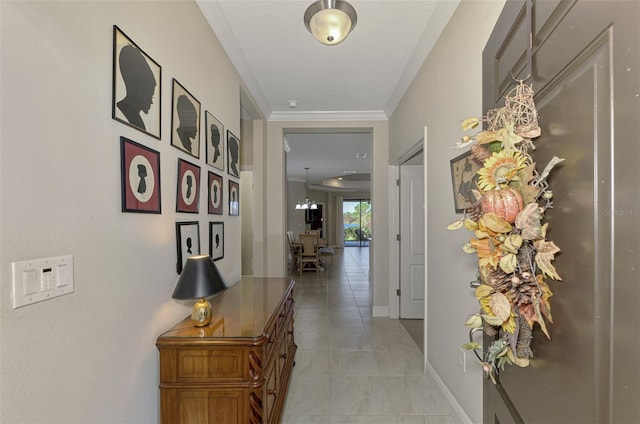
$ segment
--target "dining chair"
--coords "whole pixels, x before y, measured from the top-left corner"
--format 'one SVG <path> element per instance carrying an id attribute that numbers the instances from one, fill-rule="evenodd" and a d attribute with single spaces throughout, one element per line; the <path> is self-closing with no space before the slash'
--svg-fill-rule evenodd
<path id="1" fill-rule="evenodd" d="M 290 252 L 292 260 L 293 269 L 297 269 L 300 249 L 300 245 L 295 241 L 295 235 L 293 231 L 287 231 L 286 233 Z"/>
<path id="2" fill-rule="evenodd" d="M 318 273 L 321 269 L 320 262 L 320 255 L 317 243 L 317 235 L 300 234 L 300 239 L 301 249 L 299 255 L 299 264 L 300 276 L 305 269 L 314 270 Z M 306 264 L 311 264 L 314 266 L 305 268 Z"/>

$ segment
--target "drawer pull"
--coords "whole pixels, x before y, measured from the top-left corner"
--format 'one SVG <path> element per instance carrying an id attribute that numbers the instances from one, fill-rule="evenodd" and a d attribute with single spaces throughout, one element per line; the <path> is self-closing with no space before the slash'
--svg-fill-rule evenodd
<path id="1" fill-rule="evenodd" d="M 289 330 L 288 332 L 287 330 L 287 334 L 292 335 L 294 334 L 294 331 L 293 330 Z"/>
<path id="2" fill-rule="evenodd" d="M 268 395 L 274 395 L 272 396 L 277 397 L 277 391 L 274 389 L 270 389 L 268 393 L 270 394 Z"/>
<path id="3" fill-rule="evenodd" d="M 285 353 L 284 353 L 279 356 L 283 359 L 286 359 L 287 358 L 287 354 Z"/>

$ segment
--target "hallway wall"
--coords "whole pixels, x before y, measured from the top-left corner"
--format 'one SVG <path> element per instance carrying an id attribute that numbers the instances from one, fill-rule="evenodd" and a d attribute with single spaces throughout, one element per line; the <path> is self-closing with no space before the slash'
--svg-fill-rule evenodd
<path id="1" fill-rule="evenodd" d="M 176 78 L 201 102 L 202 112 L 208 110 L 235 134 L 240 134 L 239 76 L 195 3 L 190 1 L 0 1 L 1 70 L 0 195 L 0 422 L 96 423 L 152 423 L 158 421 L 158 353 L 154 342 L 160 333 L 188 314 L 190 303 L 170 299 L 177 278 L 175 221 L 200 221 L 201 251 L 208 252 L 208 220 L 225 221 L 225 257 L 217 263 L 230 284 L 240 278 L 240 221 L 238 217 L 220 216 L 206 215 L 206 191 L 201 193 L 199 214 L 175 214 L 177 158 L 186 156 L 170 145 L 172 78 Z M 113 24 L 117 25 L 162 67 L 162 140 L 158 140 L 111 119 Z M 162 214 L 121 213 L 120 136 L 125 136 L 160 152 Z M 73 253 L 76 293 L 14 310 L 11 306 L 11 262 Z M 187 159 L 201 167 L 202 177 L 207 178 L 203 152 L 200 159 Z"/>
<path id="2" fill-rule="evenodd" d="M 422 138 L 424 126 L 428 127 L 426 156 L 427 182 L 426 214 L 427 242 L 426 274 L 427 278 L 427 315 L 425 320 L 427 344 L 427 361 L 439 376 L 473 423 L 482 422 L 482 379 L 480 367 L 474 365 L 471 354 L 467 356 L 467 372 L 463 373 L 458 364 L 458 348 L 469 338 L 464 323 L 469 312 L 477 308 L 477 302 L 468 283 L 476 278 L 477 261 L 463 253 L 461 248 L 467 240 L 467 233 L 447 231 L 446 226 L 460 217 L 454 211 L 449 161 L 463 151 L 450 149 L 462 136 L 460 124 L 465 117 L 482 115 L 482 50 L 505 2 L 501 0 L 481 1 L 463 0 L 435 46 L 389 120 L 389 155 L 391 163 L 397 162 L 402 154 Z"/>

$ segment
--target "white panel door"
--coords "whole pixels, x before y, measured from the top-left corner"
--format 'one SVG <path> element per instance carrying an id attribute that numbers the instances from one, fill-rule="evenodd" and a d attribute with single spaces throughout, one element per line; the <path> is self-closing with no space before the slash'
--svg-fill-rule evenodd
<path id="1" fill-rule="evenodd" d="M 424 165 L 401 165 L 400 170 L 400 227 L 401 231 L 400 248 L 400 318 L 415 319 L 424 319 L 425 295 L 425 244 L 424 239 L 425 235 L 424 192 Z"/>

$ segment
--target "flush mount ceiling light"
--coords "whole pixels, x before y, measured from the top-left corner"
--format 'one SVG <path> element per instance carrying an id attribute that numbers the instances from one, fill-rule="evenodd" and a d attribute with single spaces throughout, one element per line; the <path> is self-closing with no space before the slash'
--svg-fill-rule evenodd
<path id="1" fill-rule="evenodd" d="M 343 0 L 318 0 L 310 5 L 307 9 L 304 15 L 304 22 L 306 27 L 318 41 L 326 45 L 333 45 L 338 44 L 343 41 L 356 25 L 357 21 L 357 15 L 355 10 L 350 4 Z"/>

